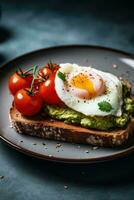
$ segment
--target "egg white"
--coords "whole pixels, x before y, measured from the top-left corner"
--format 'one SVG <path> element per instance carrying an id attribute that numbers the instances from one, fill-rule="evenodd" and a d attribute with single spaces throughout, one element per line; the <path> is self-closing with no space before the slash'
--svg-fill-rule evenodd
<path id="1" fill-rule="evenodd" d="M 61 68 L 59 70 L 63 73 L 64 73 L 67 78 L 66 77 L 66 82 L 59 78 L 57 74 L 56 73 L 55 84 L 55 89 L 57 94 L 62 101 L 70 108 L 81 113 L 82 113 L 87 116 L 93 115 L 100 116 L 114 115 L 115 116 L 121 116 L 122 112 L 122 86 L 121 82 L 115 75 L 98 70 L 91 67 L 83 67 L 76 64 L 64 63 L 66 64 L 60 64 Z M 67 92 L 66 86 L 68 83 L 68 78 L 70 77 L 77 76 L 75 75 L 81 72 L 90 73 L 90 72 L 94 72 L 101 76 L 105 84 L 108 91 L 107 93 L 100 96 L 94 97 L 96 98 L 90 99 L 85 101 L 85 99 L 81 99 L 72 95 L 68 90 Z M 106 101 L 110 103 L 113 109 L 109 112 L 105 112 L 100 110 L 98 104 L 98 103 L 104 101 Z"/>

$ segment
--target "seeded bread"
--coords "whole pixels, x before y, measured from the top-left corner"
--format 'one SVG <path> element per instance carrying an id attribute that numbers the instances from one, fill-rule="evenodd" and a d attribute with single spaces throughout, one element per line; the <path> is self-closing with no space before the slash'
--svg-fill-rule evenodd
<path id="1" fill-rule="evenodd" d="M 119 146 L 125 144 L 128 139 L 133 135 L 134 127 L 134 120 L 131 120 L 131 121 L 127 127 L 127 128 L 123 129 L 106 132 L 107 131 L 101 131 L 89 129 L 84 128 L 72 125 L 66 124 L 64 122 L 52 120 L 53 119 L 43 119 L 43 118 L 39 116 L 33 117 L 29 117 L 27 118 L 21 115 L 15 108 L 16 107 L 12 107 L 10 110 L 10 118 L 12 125 L 16 130 L 18 133 L 23 134 L 40 137 L 42 138 L 56 140 L 69 142 L 78 143 L 85 143 L 100 146 L 109 146 L 107 147 L 114 146 Z"/>

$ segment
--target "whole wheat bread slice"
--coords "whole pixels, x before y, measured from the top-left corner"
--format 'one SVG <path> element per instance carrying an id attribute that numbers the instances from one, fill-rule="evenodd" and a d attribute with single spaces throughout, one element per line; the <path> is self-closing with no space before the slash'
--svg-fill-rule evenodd
<path id="1" fill-rule="evenodd" d="M 19 133 L 24 134 L 50 139 L 69 142 L 78 143 L 86 143 L 99 146 L 119 146 L 124 144 L 133 135 L 134 127 L 134 119 L 131 120 L 131 121 L 125 129 L 116 130 L 107 132 L 108 131 L 101 131 L 89 129 L 84 128 L 72 125 L 66 124 L 63 122 L 55 120 L 48 119 L 44 119 L 40 117 L 33 117 L 27 118 L 21 115 L 15 108 L 16 107 L 12 107 L 10 110 L 10 118 L 12 125 L 16 130 Z"/>

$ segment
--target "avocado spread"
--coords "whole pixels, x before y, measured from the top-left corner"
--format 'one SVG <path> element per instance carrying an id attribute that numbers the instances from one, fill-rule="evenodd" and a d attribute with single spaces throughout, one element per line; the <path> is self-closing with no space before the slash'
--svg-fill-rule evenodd
<path id="1" fill-rule="evenodd" d="M 123 83 L 123 99 L 122 114 L 120 117 L 112 116 L 114 115 L 102 116 L 87 116 L 83 114 L 73 110 L 65 106 L 66 107 L 61 107 L 49 105 L 45 105 L 45 114 L 46 114 L 52 118 L 55 119 L 63 121 L 66 123 L 79 125 L 82 127 L 91 128 L 99 130 L 111 130 L 119 128 L 124 128 L 128 123 L 134 111 L 134 101 L 131 97 L 131 93 L 129 89 L 126 84 Z"/>

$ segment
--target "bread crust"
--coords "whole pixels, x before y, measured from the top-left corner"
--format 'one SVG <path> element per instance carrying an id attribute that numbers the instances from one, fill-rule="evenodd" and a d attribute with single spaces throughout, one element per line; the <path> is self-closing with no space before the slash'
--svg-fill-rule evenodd
<path id="1" fill-rule="evenodd" d="M 43 119 L 38 117 L 33 117 L 27 118 L 22 116 L 15 108 L 16 107 L 12 107 L 9 114 L 12 125 L 16 130 L 18 133 L 23 134 L 40 137 L 42 138 L 68 142 L 77 143 L 84 143 L 91 144 L 97 146 L 105 146 L 109 147 L 114 146 L 119 146 L 125 144 L 128 140 L 133 134 L 134 128 L 134 120 L 133 118 L 125 129 L 116 130 L 112 131 L 102 131 L 94 130 L 72 125 L 66 124 L 63 122 L 57 120 L 47 119 Z"/>

